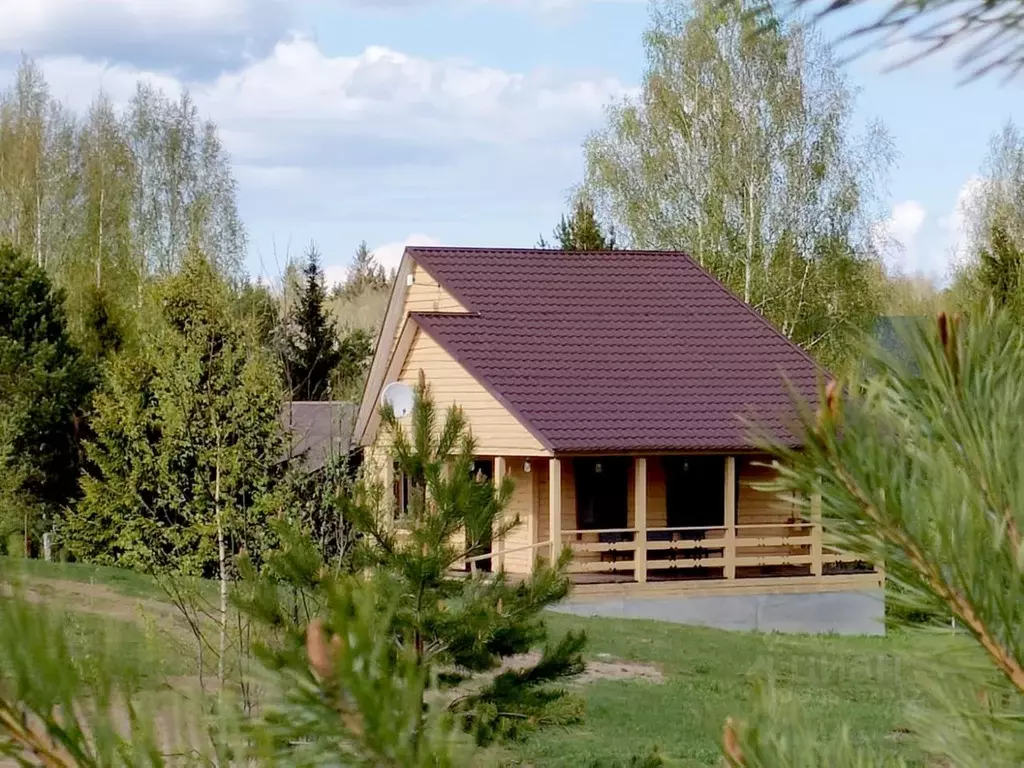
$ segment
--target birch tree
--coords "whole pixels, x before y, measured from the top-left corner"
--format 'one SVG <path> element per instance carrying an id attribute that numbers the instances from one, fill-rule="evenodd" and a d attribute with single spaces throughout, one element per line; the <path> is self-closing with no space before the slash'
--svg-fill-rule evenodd
<path id="1" fill-rule="evenodd" d="M 149 85 L 140 84 L 124 118 L 127 136 L 135 162 L 136 181 L 133 223 L 139 255 L 139 268 L 143 275 L 164 274 L 179 269 L 190 248 L 201 250 L 222 274 L 238 275 L 245 253 L 246 237 L 235 203 L 236 184 L 215 126 L 212 122 L 202 120 L 194 103 L 186 92 L 175 102 Z"/>
<path id="2" fill-rule="evenodd" d="M 39 235 L 45 141 L 46 114 L 49 97 L 41 71 L 27 59 L 17 70 L 14 85 L 0 100 L 0 234 L 24 253 L 30 255 L 42 266 L 41 239 Z"/>
<path id="3" fill-rule="evenodd" d="M 877 256 L 872 245 L 872 222 L 880 217 L 878 190 L 894 154 L 884 128 L 873 124 L 863 136 L 854 137 L 851 126 L 854 94 L 826 45 L 800 25 L 778 21 L 764 27 L 743 1 L 700 0 L 692 5 L 670 0 L 655 5 L 652 24 L 645 36 L 648 64 L 640 94 L 611 108 L 607 126 L 587 140 L 585 190 L 594 200 L 599 214 L 632 247 L 685 250 L 744 299 L 826 363 L 836 363 L 844 355 L 847 326 L 867 326 L 881 299 L 874 273 Z"/>
<path id="4" fill-rule="evenodd" d="M 1024 248 L 1024 135 L 1011 120 L 992 137 L 987 155 L 980 170 L 980 181 L 959 210 L 964 222 L 954 289 L 968 307 L 977 308 L 991 301 L 1000 306 L 1009 308 L 1017 318 L 1024 318 L 1024 264 L 1021 259 Z"/>
<path id="5" fill-rule="evenodd" d="M 132 270 L 131 204 L 133 192 L 134 164 L 112 103 L 102 92 L 93 102 L 80 139 L 83 217 L 79 253 L 91 266 L 91 283 L 98 289 L 102 289 L 106 280 L 130 274 Z"/>

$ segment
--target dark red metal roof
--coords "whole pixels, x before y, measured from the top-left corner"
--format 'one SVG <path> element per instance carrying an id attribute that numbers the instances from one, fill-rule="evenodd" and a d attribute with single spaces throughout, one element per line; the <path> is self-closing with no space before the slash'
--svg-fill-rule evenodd
<path id="1" fill-rule="evenodd" d="M 754 449 L 743 416 L 788 443 L 796 414 L 786 382 L 805 398 L 816 399 L 819 378 L 825 375 L 811 358 L 683 253 L 635 251 L 575 252 L 539 250 L 410 247 L 408 253 L 463 304 L 471 314 L 414 313 L 414 320 L 555 452 L 702 451 Z"/>

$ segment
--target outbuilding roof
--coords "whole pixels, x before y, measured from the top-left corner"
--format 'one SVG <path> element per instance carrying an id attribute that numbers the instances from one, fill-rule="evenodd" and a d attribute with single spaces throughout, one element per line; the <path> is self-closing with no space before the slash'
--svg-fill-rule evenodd
<path id="1" fill-rule="evenodd" d="M 558 452 L 703 451 L 749 450 L 755 447 L 743 417 L 789 443 L 795 415 L 790 386 L 804 399 L 816 399 L 819 379 L 826 374 L 810 357 L 684 253 L 639 251 L 570 252 L 549 250 L 412 247 L 406 252 L 468 309 L 468 314 L 413 313 L 416 322 L 486 387 L 551 450 Z"/>

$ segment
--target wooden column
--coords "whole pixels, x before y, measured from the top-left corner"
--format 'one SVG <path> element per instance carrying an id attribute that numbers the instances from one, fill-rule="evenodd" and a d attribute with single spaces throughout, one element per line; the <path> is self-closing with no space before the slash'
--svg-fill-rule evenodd
<path id="1" fill-rule="evenodd" d="M 538 462 L 535 461 L 529 464 L 531 472 L 526 472 L 528 458 L 524 463 L 523 472 L 528 477 L 530 500 L 530 514 L 526 522 L 527 530 L 527 540 L 532 545 L 538 544 L 539 528 L 539 516 L 541 505 L 540 483 L 535 478 Z M 528 551 L 529 570 L 532 574 L 536 567 L 538 551 L 536 547 L 531 547 Z"/>
<path id="2" fill-rule="evenodd" d="M 495 457 L 493 461 L 493 480 L 496 490 L 500 488 L 506 474 L 506 461 L 504 457 Z M 505 554 L 506 544 L 504 532 L 498 537 L 497 544 L 497 570 L 503 572 L 505 568 Z M 502 514 L 498 524 L 504 527 L 507 523 L 507 508 Z"/>
<path id="3" fill-rule="evenodd" d="M 635 550 L 634 555 L 635 578 L 638 583 L 646 583 L 647 579 L 647 463 L 645 457 L 634 457 L 634 526 L 635 530 L 634 541 Z"/>
<path id="4" fill-rule="evenodd" d="M 736 462 L 734 456 L 726 456 L 725 461 L 725 499 L 724 520 L 726 528 L 725 537 L 724 562 L 724 578 L 731 580 L 736 578 L 736 545 L 737 533 L 736 529 L 737 519 L 736 478 Z"/>
<path id="5" fill-rule="evenodd" d="M 549 511 L 550 553 L 552 564 L 556 561 L 562 549 L 561 524 L 561 464 L 559 459 L 552 457 L 549 461 Z"/>
<path id="6" fill-rule="evenodd" d="M 813 525 L 811 532 L 811 545 L 810 549 L 812 559 L 811 568 L 813 576 L 819 577 L 823 575 L 823 535 L 821 511 L 821 499 L 820 494 L 814 494 L 811 499 L 811 521 Z"/>

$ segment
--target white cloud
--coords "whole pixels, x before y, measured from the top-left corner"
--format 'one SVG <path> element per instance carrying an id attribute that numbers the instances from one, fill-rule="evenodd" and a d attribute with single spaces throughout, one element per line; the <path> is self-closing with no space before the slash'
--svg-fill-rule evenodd
<path id="1" fill-rule="evenodd" d="M 129 99 L 138 79 L 147 79 L 172 92 L 188 86 L 199 108 L 218 123 L 225 145 L 239 163 L 279 167 L 380 167 L 402 165 L 426 167 L 452 163 L 457 156 L 473 155 L 483 149 L 519 152 L 528 146 L 579 145 L 580 138 L 601 119 L 606 103 L 632 91 L 614 78 L 572 79 L 544 72 L 512 72 L 453 59 L 425 59 L 374 45 L 355 56 L 329 56 L 313 40 L 295 37 L 277 44 L 267 57 L 208 82 L 189 81 L 107 62 L 101 63 L 70 57 L 43 59 L 39 62 L 55 94 L 73 101 L 89 98 L 101 85 L 117 103 Z"/>
<path id="2" fill-rule="evenodd" d="M 405 249 L 410 246 L 439 246 L 443 243 L 436 238 L 423 234 L 418 233 L 410 235 L 403 240 L 384 244 L 373 249 L 373 253 L 376 260 L 389 271 L 398 267 Z"/>
<path id="3" fill-rule="evenodd" d="M 918 239 L 927 218 L 927 210 L 916 200 L 907 200 L 895 204 L 889 217 L 880 224 L 876 230 L 875 243 L 890 269 L 903 273 L 926 272 L 935 267 L 921 259 Z"/>
<path id="4" fill-rule="evenodd" d="M 251 255 L 254 260 L 270 259 L 286 243 L 320 242 L 330 258 L 344 258 L 362 237 L 380 243 L 381 260 L 394 267 L 403 244 L 388 241 L 405 233 L 453 232 L 469 242 L 503 245 L 526 236 L 530 245 L 540 230 L 549 230 L 563 206 L 565 189 L 582 174 L 581 139 L 604 120 L 604 105 L 633 90 L 613 78 L 570 76 L 549 71 L 509 71 L 457 59 L 416 57 L 378 46 L 347 56 L 326 54 L 313 40 L 295 36 L 275 45 L 266 55 L 211 79 L 74 56 L 45 56 L 37 59 L 54 96 L 83 111 L 101 87 L 117 105 L 126 105 L 141 78 L 173 95 L 187 87 L 203 116 L 214 119 L 235 167 L 241 210 L 252 236 Z M 0 62 L 0 89 L 14 74 Z M 330 273 L 333 280 L 342 279 L 344 265 Z M 432 237 L 419 233 L 420 242 L 438 242 Z"/>
<path id="5" fill-rule="evenodd" d="M 236 65 L 248 53 L 263 53 L 287 32 L 291 15 L 287 0 L 0 0 L 0 52 L 16 53 L 25 51 L 34 55 L 79 55 L 173 68 L 203 69 L 211 66 Z"/>
<path id="6" fill-rule="evenodd" d="M 960 188 L 953 206 L 949 214 L 938 219 L 938 225 L 945 235 L 947 253 L 955 264 L 965 259 L 971 235 L 970 228 L 970 222 L 973 209 L 983 194 L 987 183 L 985 179 L 979 176 L 971 176 Z"/>
<path id="7" fill-rule="evenodd" d="M 347 277 L 349 267 L 345 265 L 325 265 L 324 270 L 325 283 L 328 289 L 336 285 L 340 285 L 344 283 Z"/>
<path id="8" fill-rule="evenodd" d="M 211 77 L 225 67 L 234 67 L 264 55 L 293 31 L 303 5 L 315 9 L 323 0 L 0 0 L 0 53 L 17 54 L 25 52 L 35 56 L 76 55 Z M 590 4 L 642 2 L 646 0 L 332 0 L 337 5 L 389 12 L 418 9 L 430 5 L 444 5 L 468 10 L 490 6 L 518 8 L 526 12 L 560 15 Z"/>
<path id="9" fill-rule="evenodd" d="M 372 253 L 377 262 L 389 271 L 396 269 L 400 262 L 406 247 L 418 245 L 427 246 L 436 246 L 442 244 L 440 240 L 432 236 L 420 233 L 413 233 L 402 240 L 383 244 L 372 249 Z M 336 265 L 326 265 L 324 269 L 326 283 L 329 287 L 338 284 L 345 283 L 349 269 L 348 265 Z"/>

